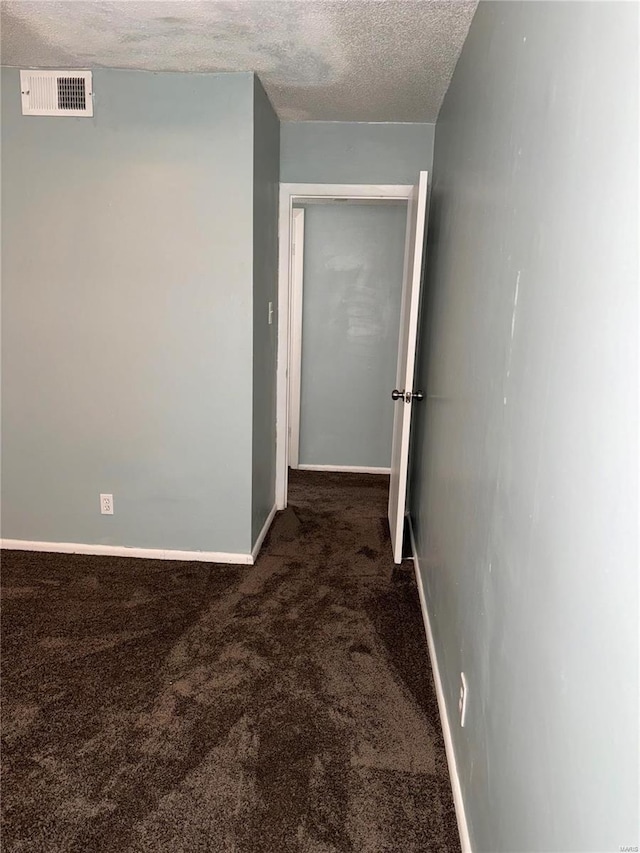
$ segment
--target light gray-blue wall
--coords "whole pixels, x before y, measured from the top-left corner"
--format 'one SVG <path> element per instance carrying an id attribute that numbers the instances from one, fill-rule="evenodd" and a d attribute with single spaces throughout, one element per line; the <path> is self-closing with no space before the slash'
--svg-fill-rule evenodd
<path id="1" fill-rule="evenodd" d="M 322 122 L 286 122 L 281 124 L 281 155 L 280 178 L 283 182 L 310 183 L 417 184 L 419 170 L 431 170 L 435 125 L 428 124 Z"/>
<path id="2" fill-rule="evenodd" d="M 299 463 L 304 464 L 345 466 L 390 467 L 394 404 L 390 395 L 395 383 L 407 208 L 406 204 L 330 205 L 310 205 L 305 208 L 305 234 L 300 433 Z"/>
<path id="3" fill-rule="evenodd" d="M 275 494 L 276 404 L 277 308 L 278 273 L 279 130 L 279 122 L 259 80 L 255 76 L 254 99 L 254 136 L 253 279 L 253 434 L 252 497 L 252 543 L 256 540 L 274 504 Z M 269 301 L 273 307 L 272 322 L 269 326 Z"/>
<path id="4" fill-rule="evenodd" d="M 474 851 L 616 851 L 638 844 L 638 9 L 636 3 L 481 2 L 478 8 L 437 124 L 420 378 L 430 396 L 417 425 L 412 516 Z M 461 670 L 469 683 L 466 727 L 458 725 L 457 700 Z"/>
<path id="5" fill-rule="evenodd" d="M 22 117 L 18 71 L 2 69 L 2 534 L 5 538 L 247 553 L 251 547 L 252 463 L 252 362 L 253 74 L 208 75 L 94 70 L 95 111 L 94 118 Z M 114 493 L 115 515 L 99 514 L 98 494 Z"/>

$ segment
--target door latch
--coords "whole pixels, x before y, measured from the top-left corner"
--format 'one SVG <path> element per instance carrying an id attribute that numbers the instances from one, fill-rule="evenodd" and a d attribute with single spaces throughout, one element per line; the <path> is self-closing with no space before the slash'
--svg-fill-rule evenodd
<path id="1" fill-rule="evenodd" d="M 396 401 L 400 399 L 404 400 L 405 403 L 411 403 L 412 400 L 421 401 L 424 399 L 424 392 L 420 391 L 413 392 L 407 391 L 407 392 L 394 389 L 391 395 L 393 400 Z"/>

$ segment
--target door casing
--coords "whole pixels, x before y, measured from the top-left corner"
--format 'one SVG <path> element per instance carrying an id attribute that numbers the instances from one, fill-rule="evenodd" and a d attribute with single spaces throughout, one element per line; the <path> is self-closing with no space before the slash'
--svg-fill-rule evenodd
<path id="1" fill-rule="evenodd" d="M 414 190 L 414 185 L 367 185 L 280 183 L 279 221 L 278 335 L 276 394 L 276 507 L 283 510 L 287 505 L 290 423 L 289 417 L 290 407 L 289 395 L 290 391 L 289 372 L 294 346 L 298 345 L 293 339 L 294 325 L 292 311 L 297 310 L 293 297 L 293 262 L 291 250 L 293 226 L 293 204 L 306 202 L 329 203 L 340 201 L 353 203 L 378 201 L 402 200 L 408 202 Z"/>

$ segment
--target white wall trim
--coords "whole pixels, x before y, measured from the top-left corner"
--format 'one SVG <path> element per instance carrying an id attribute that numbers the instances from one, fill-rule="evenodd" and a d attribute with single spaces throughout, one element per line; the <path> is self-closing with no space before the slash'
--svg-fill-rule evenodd
<path id="1" fill-rule="evenodd" d="M 264 525 L 259 534 L 254 545 L 251 553 L 252 563 L 254 563 L 257 558 L 265 538 L 268 532 L 277 511 L 277 506 L 274 504 L 268 515 Z"/>
<path id="2" fill-rule="evenodd" d="M 414 566 L 424 624 L 435 687 L 450 777 L 455 810 L 461 844 L 462 853 L 472 853 L 472 849 L 458 770 L 456 760 L 451 730 L 435 646 L 420 569 L 414 532 L 411 518 L 409 518 L 409 530 L 414 562 Z"/>
<path id="3" fill-rule="evenodd" d="M 284 183 L 280 183 L 279 211 L 278 303 L 277 385 L 276 398 L 276 507 L 283 510 L 287 504 L 288 456 L 289 404 L 289 386 L 288 375 L 291 319 L 290 311 L 291 229 L 293 201 L 310 201 L 337 198 L 369 200 L 409 199 L 413 190 L 413 185 L 372 185 Z"/>
<path id="4" fill-rule="evenodd" d="M 302 344 L 303 292 L 304 248 L 305 208 L 292 209 L 291 249 L 292 253 L 290 295 L 290 336 L 288 373 L 289 381 L 289 422 L 288 445 L 288 463 L 291 468 L 299 467 L 299 453 L 301 390 Z"/>
<path id="5" fill-rule="evenodd" d="M 368 200 L 407 199 L 411 196 L 413 184 L 393 185 L 385 185 L 355 184 L 293 183 L 281 182 L 281 189 L 285 189 L 288 195 L 294 196 L 297 202 L 313 201 L 314 199 L 323 200 L 337 198 L 344 198 L 352 200 L 364 199 Z"/>
<path id="6" fill-rule="evenodd" d="M 389 475 L 391 469 L 387 467 L 345 466 L 331 465 L 298 464 L 298 470 L 316 471 L 339 472 L 381 474 L 385 474 Z"/>
<path id="7" fill-rule="evenodd" d="M 0 539 L 0 548 L 10 550 L 93 555 L 102 556 L 115 556 L 148 559 L 208 562 L 212 563 L 253 565 L 253 554 L 216 552 L 208 551 L 168 550 L 94 544 L 52 542 L 9 539 Z"/>

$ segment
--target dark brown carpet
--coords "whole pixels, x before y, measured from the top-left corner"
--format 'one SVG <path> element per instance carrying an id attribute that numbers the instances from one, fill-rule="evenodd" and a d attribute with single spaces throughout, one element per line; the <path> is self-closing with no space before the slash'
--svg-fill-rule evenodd
<path id="1" fill-rule="evenodd" d="M 4 551 L 2 567 L 3 737 L 3 850 L 56 853 L 100 851 L 278 853 L 457 851 L 459 847 L 445 756 L 412 564 L 394 568 L 386 524 L 387 478 L 375 475 L 292 473 L 289 510 L 278 515 L 256 566 L 242 567 Z"/>

